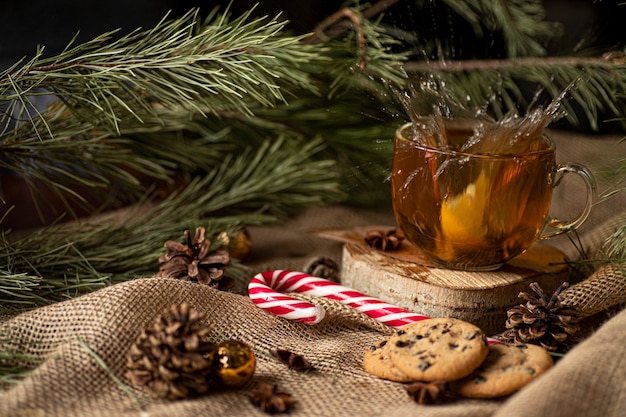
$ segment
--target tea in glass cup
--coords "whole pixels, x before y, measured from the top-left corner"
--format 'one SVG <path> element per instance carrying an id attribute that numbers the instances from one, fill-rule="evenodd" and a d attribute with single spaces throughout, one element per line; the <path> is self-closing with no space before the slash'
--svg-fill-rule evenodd
<path id="1" fill-rule="evenodd" d="M 396 130 L 391 180 L 393 209 L 396 221 L 408 241 L 421 250 L 433 265 L 445 268 L 469 270 L 495 270 L 507 261 L 527 250 L 537 239 L 550 237 L 574 229 L 582 224 L 589 215 L 595 191 L 595 182 L 591 173 L 584 167 L 574 164 L 556 164 L 555 143 L 543 133 L 530 150 L 513 154 L 472 153 L 463 151 L 464 144 L 475 134 L 471 127 L 446 120 L 445 133 L 447 144 L 445 148 L 427 146 L 435 141 L 416 137 L 424 132 L 414 129 L 412 122 Z M 587 191 L 585 207 L 576 218 L 566 221 L 550 218 L 549 213 L 553 190 L 562 176 L 568 173 L 576 173 L 585 181 Z M 556 229 L 550 233 L 543 231 L 548 224 Z"/>

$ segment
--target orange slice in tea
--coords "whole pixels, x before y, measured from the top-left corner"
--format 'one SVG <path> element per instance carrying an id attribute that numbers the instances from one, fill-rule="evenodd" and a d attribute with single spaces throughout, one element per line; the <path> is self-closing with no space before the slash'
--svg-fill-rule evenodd
<path id="1" fill-rule="evenodd" d="M 487 226 L 484 222 L 485 211 L 488 207 L 488 199 L 490 195 L 490 182 L 488 177 L 482 172 L 477 180 L 466 187 L 462 194 L 443 201 L 440 216 L 442 236 L 445 241 L 454 242 L 462 242 L 468 245 L 482 242 L 487 232 Z"/>

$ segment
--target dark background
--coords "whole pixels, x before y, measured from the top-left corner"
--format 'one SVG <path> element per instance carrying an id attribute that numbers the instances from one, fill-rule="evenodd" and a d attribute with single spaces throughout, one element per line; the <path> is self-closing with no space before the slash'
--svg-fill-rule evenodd
<path id="1" fill-rule="evenodd" d="M 176 17 L 194 7 L 199 7 L 203 15 L 219 4 L 223 9 L 229 1 L 173 0 L 109 0 L 105 1 L 49 0 L 1 0 L 0 5 L 0 68 L 4 69 L 25 56 L 32 56 L 37 45 L 44 45 L 48 56 L 61 51 L 75 34 L 80 30 L 79 41 L 85 41 L 105 32 L 120 28 L 124 34 L 138 27 L 149 28 L 158 22 L 169 9 Z M 550 52 L 556 54 L 568 52 L 582 41 L 585 46 L 612 47 L 623 47 L 625 41 L 626 5 L 619 5 L 619 1 L 567 0 L 545 0 L 545 5 L 550 19 L 562 22 L 565 28 L 564 35 L 558 42 L 549 45 Z M 478 57 L 498 57 L 501 52 L 495 36 L 475 40 L 465 23 L 458 19 L 450 19 L 450 13 L 442 10 L 445 6 L 440 2 L 426 2 L 430 10 L 417 14 L 408 12 L 414 0 L 403 0 L 387 12 L 387 21 L 410 29 L 412 25 L 434 37 L 446 37 L 451 32 L 455 33 L 456 50 L 462 52 L 459 58 Z M 308 32 L 325 17 L 341 7 L 342 1 L 334 0 L 234 0 L 231 5 L 232 14 L 237 16 L 259 3 L 255 10 L 254 15 L 274 15 L 280 11 L 290 21 L 289 29 L 296 33 Z"/>

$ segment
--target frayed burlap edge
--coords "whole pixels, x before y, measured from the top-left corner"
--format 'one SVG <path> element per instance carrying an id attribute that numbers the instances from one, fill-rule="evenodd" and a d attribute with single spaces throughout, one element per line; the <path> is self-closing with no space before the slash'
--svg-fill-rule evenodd
<path id="1" fill-rule="evenodd" d="M 594 315 L 619 305 L 626 303 L 626 278 L 624 274 L 625 264 L 607 264 L 602 266 L 588 278 L 568 288 L 561 293 L 561 300 L 562 304 L 575 308 L 578 312 L 578 318 L 583 319 Z"/>

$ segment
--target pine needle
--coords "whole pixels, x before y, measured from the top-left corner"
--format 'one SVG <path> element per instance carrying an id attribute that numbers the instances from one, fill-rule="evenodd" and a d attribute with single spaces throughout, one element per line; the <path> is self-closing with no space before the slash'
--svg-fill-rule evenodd
<path id="1" fill-rule="evenodd" d="M 82 339 L 75 335 L 74 337 L 80 345 L 96 362 L 111 378 L 115 383 L 135 404 L 139 409 L 143 410 L 144 407 L 137 397 L 122 380 L 117 377 L 106 364 L 103 359 L 94 352 Z"/>
<path id="2" fill-rule="evenodd" d="M 545 21 L 545 13 L 542 2 L 538 0 L 511 0 L 503 2 L 488 0 L 476 0 L 469 2 L 462 0 L 444 0 L 445 3 L 473 25 L 474 31 L 477 36 L 482 37 L 484 29 L 494 32 L 502 31 L 508 57 L 513 58 L 521 56 L 543 56 L 546 52 L 542 42 L 554 36 L 560 28 L 555 23 Z"/>
<path id="3" fill-rule="evenodd" d="M 9 350 L 0 350 L 0 389 L 5 389 L 20 382 L 32 372 L 32 367 L 22 365 L 19 363 L 31 361 L 37 358 L 33 355 L 29 355 Z"/>
<path id="4" fill-rule="evenodd" d="M 15 346 L 24 346 L 23 342 L 8 336 L 4 334 L 0 333 L 0 390 L 7 389 L 21 381 L 31 373 L 35 367 L 43 361 L 40 356 L 20 350 Z"/>

